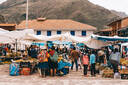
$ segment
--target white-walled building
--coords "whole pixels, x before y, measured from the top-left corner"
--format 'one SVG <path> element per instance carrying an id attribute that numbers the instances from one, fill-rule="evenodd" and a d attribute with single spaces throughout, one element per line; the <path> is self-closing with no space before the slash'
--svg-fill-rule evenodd
<path id="1" fill-rule="evenodd" d="M 47 19 L 39 18 L 36 20 L 29 20 L 28 23 L 28 28 L 33 29 L 34 29 L 34 31 L 36 35 L 44 35 L 48 36 L 63 34 L 69 32 L 71 35 L 76 36 L 88 36 L 92 34 L 93 34 L 94 31 L 96 31 L 96 28 L 92 26 L 82 23 L 68 19 Z M 17 26 L 17 30 L 21 30 L 26 28 L 25 25 L 26 27 L 26 23 L 27 22 L 23 21 L 18 25 Z"/>

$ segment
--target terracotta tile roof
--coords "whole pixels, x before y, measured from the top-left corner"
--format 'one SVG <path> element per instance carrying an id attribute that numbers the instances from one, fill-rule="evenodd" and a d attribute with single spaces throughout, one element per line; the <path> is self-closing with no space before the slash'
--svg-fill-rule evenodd
<path id="1" fill-rule="evenodd" d="M 112 31 L 112 28 L 107 28 L 109 29 L 104 29 L 100 31 L 102 32 Z"/>
<path id="2" fill-rule="evenodd" d="M 62 20 L 56 19 L 49 19 L 47 20 L 29 20 L 28 23 L 28 28 L 39 30 L 91 30 L 95 31 L 96 29 L 97 28 L 86 24 L 85 24 L 71 20 L 67 19 Z M 16 28 L 19 29 L 25 29 L 26 22 L 24 21 L 22 21 L 19 25 L 18 24 Z"/>
<path id="3" fill-rule="evenodd" d="M 16 26 L 16 24 L 0 24 L 0 26 Z"/>

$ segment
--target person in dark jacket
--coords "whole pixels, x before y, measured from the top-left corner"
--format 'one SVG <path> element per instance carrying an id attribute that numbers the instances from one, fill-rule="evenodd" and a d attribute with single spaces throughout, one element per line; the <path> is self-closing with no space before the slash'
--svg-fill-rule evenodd
<path id="1" fill-rule="evenodd" d="M 31 54 L 29 55 L 33 58 L 37 58 L 38 52 L 38 51 L 33 45 L 30 51 Z"/>

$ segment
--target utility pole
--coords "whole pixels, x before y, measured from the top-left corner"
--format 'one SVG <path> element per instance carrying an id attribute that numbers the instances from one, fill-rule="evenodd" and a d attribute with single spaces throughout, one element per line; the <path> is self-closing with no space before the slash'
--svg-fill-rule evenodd
<path id="1" fill-rule="evenodd" d="M 28 27 L 28 0 L 27 1 L 26 5 L 27 3 L 26 8 L 26 30 Z"/>

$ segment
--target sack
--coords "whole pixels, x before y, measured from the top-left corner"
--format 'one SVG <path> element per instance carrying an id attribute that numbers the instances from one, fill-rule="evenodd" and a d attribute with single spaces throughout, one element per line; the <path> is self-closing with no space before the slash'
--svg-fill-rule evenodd
<path id="1" fill-rule="evenodd" d="M 53 62 L 57 62 L 58 60 L 58 55 L 56 51 L 53 56 L 50 56 L 50 60 Z"/>
<path id="2" fill-rule="evenodd" d="M 11 63 L 13 64 L 10 64 L 9 68 L 9 72 L 11 76 L 18 76 L 19 74 L 19 64 L 15 63 Z"/>
<path id="3" fill-rule="evenodd" d="M 21 75 L 30 75 L 30 68 L 22 68 L 20 72 Z"/>
<path id="4" fill-rule="evenodd" d="M 115 73 L 114 75 L 114 79 L 121 79 L 121 75 L 119 73 Z"/>
<path id="5" fill-rule="evenodd" d="M 30 68 L 31 66 L 30 62 L 20 62 L 20 68 Z"/>

